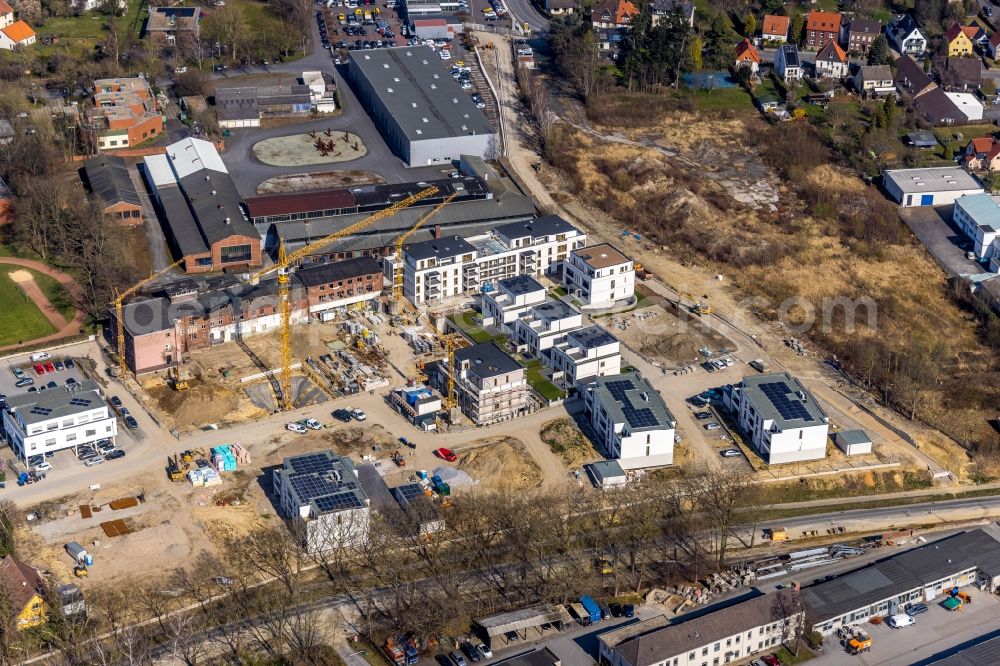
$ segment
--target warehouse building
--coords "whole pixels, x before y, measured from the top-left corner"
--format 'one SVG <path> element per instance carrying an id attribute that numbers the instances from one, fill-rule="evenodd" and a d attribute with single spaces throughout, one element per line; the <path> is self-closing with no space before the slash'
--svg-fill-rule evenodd
<path id="1" fill-rule="evenodd" d="M 883 176 L 883 186 L 890 197 L 902 207 L 929 206 L 939 206 L 953 204 L 960 196 L 984 193 L 984 189 L 977 179 L 959 167 L 933 167 L 905 169 L 885 170 Z"/>
<path id="2" fill-rule="evenodd" d="M 142 170 L 168 241 L 177 256 L 184 258 L 184 270 L 189 273 L 220 271 L 227 269 L 255 267 L 261 264 L 261 238 L 244 213 L 239 193 L 214 145 L 204 140 L 187 138 L 166 147 L 166 153 L 145 157 Z"/>
<path id="3" fill-rule="evenodd" d="M 401 47 L 350 52 L 348 74 L 359 98 L 375 122 L 391 150 L 410 167 L 452 163 L 464 155 L 491 157 L 499 154 L 497 134 L 486 118 L 452 77 L 436 53 L 426 45 Z"/>
<path id="4" fill-rule="evenodd" d="M 974 585 L 994 594 L 1000 585 L 1000 544 L 992 530 L 979 528 L 953 535 L 914 549 L 893 555 L 872 564 L 806 588 L 802 592 L 807 611 L 807 621 L 812 630 L 827 635 L 841 627 L 865 623 L 872 616 L 884 616 L 902 612 L 906 604 L 919 602 L 928 603 L 949 593 L 953 588 Z"/>
<path id="5" fill-rule="evenodd" d="M 308 552 L 313 553 L 344 547 L 361 545 L 368 540 L 370 517 L 370 500 L 358 481 L 358 470 L 350 459 L 327 450 L 285 458 L 282 468 L 273 471 L 273 488 L 281 515 L 292 522 L 292 527 Z"/>
<path id="6" fill-rule="evenodd" d="M 108 155 L 100 155 L 85 161 L 83 170 L 87 185 L 91 192 L 102 204 L 102 212 L 110 219 L 129 226 L 140 225 L 143 221 L 143 208 L 137 192 L 129 174 L 124 158 Z"/>

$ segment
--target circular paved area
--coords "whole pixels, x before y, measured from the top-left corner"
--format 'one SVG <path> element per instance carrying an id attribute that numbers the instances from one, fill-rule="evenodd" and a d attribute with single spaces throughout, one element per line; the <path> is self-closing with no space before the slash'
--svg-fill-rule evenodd
<path id="1" fill-rule="evenodd" d="M 253 147 L 254 156 L 265 165 L 281 167 L 306 166 L 354 161 L 367 155 L 367 148 L 359 136 L 345 130 L 333 130 L 328 128 L 324 130 L 313 130 L 309 132 L 269 138 L 258 142 Z"/>

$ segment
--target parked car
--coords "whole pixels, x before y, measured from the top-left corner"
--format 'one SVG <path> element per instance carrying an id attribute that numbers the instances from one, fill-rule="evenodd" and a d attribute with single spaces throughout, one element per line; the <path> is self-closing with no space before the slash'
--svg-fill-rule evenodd
<path id="1" fill-rule="evenodd" d="M 360 409 L 353 409 L 351 412 L 351 416 L 358 421 L 365 421 L 367 417 L 365 412 Z"/>
<path id="2" fill-rule="evenodd" d="M 118 449 L 114 449 L 106 454 L 105 457 L 106 460 L 112 460 L 121 458 L 126 456 L 125 451 Z"/>
<path id="3" fill-rule="evenodd" d="M 300 434 L 304 434 L 307 432 L 307 428 L 303 425 L 299 423 L 295 422 L 289 422 L 291 423 L 286 423 L 285 428 L 288 431 Z"/>
<path id="4" fill-rule="evenodd" d="M 712 416 L 711 412 L 703 411 L 701 412 L 696 412 L 694 415 L 696 419 L 701 420 L 705 420 L 711 418 Z"/>
<path id="5" fill-rule="evenodd" d="M 456 454 L 450 449 L 444 448 L 439 448 L 434 451 L 434 455 L 449 462 L 455 462 L 457 458 Z"/>
<path id="6" fill-rule="evenodd" d="M 478 663 L 482 658 L 478 650 L 474 646 L 467 642 L 465 642 L 460 645 L 461 650 L 471 663 Z"/>
<path id="7" fill-rule="evenodd" d="M 782 666 L 780 660 L 774 655 L 767 655 L 762 657 L 762 661 L 768 666 Z"/>
<path id="8" fill-rule="evenodd" d="M 14 367 L 11 368 L 13 374 L 14 374 L 15 378 L 19 379 L 25 376 L 23 371 L 20 368 Z"/>
<path id="9" fill-rule="evenodd" d="M 65 369 L 65 367 L 62 361 L 57 361 L 54 363 L 54 367 L 56 371 L 61 371 Z"/>
<path id="10" fill-rule="evenodd" d="M 54 381 L 50 381 L 46 384 L 46 388 L 50 389 L 54 389 L 58 387 L 58 383 Z"/>
<path id="11" fill-rule="evenodd" d="M 112 405 L 116 408 L 121 408 L 122 406 L 122 401 L 116 396 L 111 396 L 110 401 Z"/>
<path id="12" fill-rule="evenodd" d="M 45 371 L 51 373 L 56 371 L 56 369 L 53 363 L 50 362 L 45 364 Z"/>
<path id="13" fill-rule="evenodd" d="M 467 662 L 461 653 L 457 651 L 452 651 L 449 656 L 451 660 L 455 666 L 467 666 Z"/>
<path id="14" fill-rule="evenodd" d="M 719 452 L 721 456 L 726 458 L 739 457 L 741 454 L 740 450 L 736 449 L 726 449 Z"/>
<path id="15" fill-rule="evenodd" d="M 97 455 L 99 456 L 89 457 L 84 462 L 84 466 L 89 467 L 96 466 L 105 462 L 105 457 Z"/>
<path id="16" fill-rule="evenodd" d="M 477 645 L 478 650 L 485 659 L 491 659 L 493 656 L 491 649 L 483 643 L 479 642 Z"/>
<path id="17" fill-rule="evenodd" d="M 928 611 L 928 605 L 921 603 L 909 605 L 906 609 L 907 613 L 911 616 L 915 616 L 924 613 Z"/>
<path id="18" fill-rule="evenodd" d="M 66 360 L 65 358 L 65 367 L 68 369 L 73 369 L 75 366 L 74 362 L 71 358 L 67 358 Z"/>
<path id="19" fill-rule="evenodd" d="M 22 377 L 16 381 L 15 386 L 19 388 L 22 388 L 26 386 L 30 386 L 34 384 L 34 380 L 29 377 Z"/>
<path id="20" fill-rule="evenodd" d="M 617 603 L 609 603 L 609 609 L 613 617 L 617 618 L 622 616 L 623 612 L 623 608 L 621 604 Z"/>
<path id="21" fill-rule="evenodd" d="M 322 427 L 321 423 L 317 420 L 313 418 L 308 418 L 302 422 L 308 429 L 315 430 L 320 430 Z"/>
<path id="22" fill-rule="evenodd" d="M 901 628 L 913 625 L 915 621 L 911 615 L 902 613 L 891 616 L 888 621 L 889 626 L 893 628 Z"/>
<path id="23" fill-rule="evenodd" d="M 131 416 L 126 416 L 124 420 L 125 425 L 131 430 L 134 430 L 138 428 L 138 424 L 135 418 Z"/>
<path id="24" fill-rule="evenodd" d="M 46 352 L 36 352 L 29 357 L 31 362 L 45 361 L 51 359 L 51 355 Z"/>
<path id="25" fill-rule="evenodd" d="M 52 469 L 52 465 L 46 461 L 44 461 L 34 466 L 34 470 L 39 471 L 48 471 Z"/>
<path id="26" fill-rule="evenodd" d="M 343 422 L 350 422 L 352 419 L 351 412 L 346 409 L 338 409 L 331 413 L 333 417 Z"/>
<path id="27" fill-rule="evenodd" d="M 44 365 L 40 364 L 35 364 L 33 367 L 35 373 L 39 376 L 43 375 L 45 373 L 45 369 Z"/>
<path id="28" fill-rule="evenodd" d="M 517 642 L 520 638 L 519 634 L 515 631 L 509 631 L 505 633 L 505 637 L 508 642 Z"/>
<path id="29" fill-rule="evenodd" d="M 710 431 L 715 430 L 720 428 L 720 425 L 716 422 L 712 422 L 708 423 L 703 426 L 705 430 Z"/>
<path id="30" fill-rule="evenodd" d="M 65 385 L 68 387 L 75 387 L 79 384 L 78 383 L 76 379 L 72 377 L 70 377 L 65 381 Z"/>

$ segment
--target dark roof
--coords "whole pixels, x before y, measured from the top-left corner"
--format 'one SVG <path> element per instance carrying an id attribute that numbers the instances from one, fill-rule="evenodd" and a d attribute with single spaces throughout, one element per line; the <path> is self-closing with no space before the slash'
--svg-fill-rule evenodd
<path id="1" fill-rule="evenodd" d="M 30 392 L 8 397 L 7 400 L 10 410 L 19 414 L 26 424 L 32 424 L 91 411 L 107 406 L 98 392 L 98 385 L 92 380 L 84 380 L 75 390 L 65 387 L 44 391 Z"/>
<path id="2" fill-rule="evenodd" d="M 816 56 L 816 61 L 837 62 L 842 63 L 847 61 L 846 54 L 835 41 L 829 41 L 819 51 Z"/>
<path id="3" fill-rule="evenodd" d="M 512 223 L 503 225 L 496 228 L 497 233 L 511 239 L 526 237 L 537 238 L 575 231 L 576 227 L 557 215 L 548 215 L 525 222 Z"/>
<path id="4" fill-rule="evenodd" d="M 236 120 L 255 119 L 259 118 L 257 87 L 235 87 L 233 88 L 217 88 L 214 94 L 218 120 Z"/>
<path id="5" fill-rule="evenodd" d="M 680 8 L 682 14 L 687 17 L 691 16 L 694 10 L 693 3 L 680 0 L 652 0 L 650 3 L 650 9 L 655 14 L 663 14 L 668 13 L 676 8 Z"/>
<path id="6" fill-rule="evenodd" d="M 643 432 L 649 430 L 670 429 L 676 427 L 676 420 L 665 404 L 660 394 L 649 382 L 636 371 L 614 375 L 598 377 L 589 389 L 595 392 L 597 399 L 607 412 L 612 423 L 628 424 L 630 432 Z"/>
<path id="7" fill-rule="evenodd" d="M 957 534 L 928 544 L 924 546 L 897 554 L 803 590 L 803 599 L 809 610 L 811 623 L 820 623 L 936 581 L 977 566 L 991 576 L 1000 576 L 1000 542 L 981 528 Z"/>
<path id="8" fill-rule="evenodd" d="M 793 66 L 795 67 L 800 66 L 798 48 L 793 44 L 783 44 L 778 48 L 784 55 L 784 60 L 787 66 Z"/>
<path id="9" fill-rule="evenodd" d="M 963 124 L 968 123 L 968 118 L 940 87 L 936 87 L 918 96 L 914 101 L 915 108 L 932 124 L 946 123 Z"/>
<path id="10" fill-rule="evenodd" d="M 871 437 L 863 430 L 855 429 L 853 430 L 848 430 L 837 433 L 834 436 L 839 443 L 847 445 L 871 443 Z"/>
<path id="11" fill-rule="evenodd" d="M 938 145 L 938 141 L 934 133 L 928 130 L 919 130 L 917 131 L 909 132 L 906 136 L 909 144 L 915 147 L 919 147 L 923 148 L 930 147 L 935 147 Z"/>
<path id="12" fill-rule="evenodd" d="M 103 200 L 106 204 L 111 205 L 123 202 L 137 206 L 142 205 L 128 171 L 124 158 L 107 155 L 102 155 L 87 160 L 84 164 L 84 169 L 88 184 L 93 194 Z"/>
<path id="13" fill-rule="evenodd" d="M 545 288 L 532 277 L 528 275 L 517 275 L 499 281 L 497 284 L 516 296 L 530 293 L 540 291 L 544 292 Z"/>
<path id="14" fill-rule="evenodd" d="M 848 31 L 851 33 L 876 34 L 881 33 L 881 23 L 875 20 L 857 18 L 852 20 L 848 23 Z"/>
<path id="15" fill-rule="evenodd" d="M 893 79 L 897 86 L 912 96 L 916 96 L 926 88 L 934 83 L 919 64 L 909 56 L 904 55 L 895 61 L 896 69 L 895 75 Z"/>
<path id="16" fill-rule="evenodd" d="M 6 594 L 12 602 L 12 607 L 16 615 L 22 611 L 35 593 L 41 593 L 43 585 L 41 577 L 37 569 L 9 555 L 0 559 L 0 585 L 6 590 Z"/>
<path id="17" fill-rule="evenodd" d="M 246 198 L 244 202 L 251 218 L 330 210 L 356 209 L 356 203 L 349 190 L 343 189 L 269 195 Z"/>
<path id="18" fill-rule="evenodd" d="M 164 187 L 157 190 L 168 232 L 172 242 L 181 256 L 187 256 L 207 253 L 209 248 L 204 239 L 197 223 L 180 189 L 176 187 Z"/>
<path id="19" fill-rule="evenodd" d="M 568 337 L 585 349 L 594 349 L 601 346 L 610 344 L 617 341 L 613 335 L 600 326 L 592 325 L 569 333 Z"/>
<path id="20" fill-rule="evenodd" d="M 180 179 L 180 185 L 188 201 L 205 241 L 210 245 L 236 235 L 258 238 L 260 235 L 255 228 L 245 217 L 240 204 L 241 198 L 232 178 L 226 173 L 203 170 Z"/>
<path id="21" fill-rule="evenodd" d="M 475 252 L 475 247 L 463 238 L 456 236 L 449 236 L 404 246 L 404 253 L 416 260 L 428 259 L 438 257 L 451 257 L 467 253 Z"/>
<path id="22" fill-rule="evenodd" d="M 261 87 L 257 89 L 258 101 L 258 106 L 289 105 L 295 104 L 302 105 L 311 103 L 310 89 L 308 85 L 302 84 L 294 84 L 283 86 L 273 86 Z"/>
<path id="23" fill-rule="evenodd" d="M 740 385 L 743 399 L 749 401 L 762 419 L 773 421 L 782 431 L 790 429 L 820 425 L 829 421 L 828 417 L 813 397 L 797 379 L 786 372 L 755 375 L 744 378 Z"/>
<path id="24" fill-rule="evenodd" d="M 309 265 L 299 269 L 296 274 L 300 282 L 306 287 L 317 286 L 351 278 L 383 272 L 381 266 L 374 258 L 364 256 L 331 263 Z"/>
<path id="25" fill-rule="evenodd" d="M 981 59 L 976 57 L 948 57 L 944 65 L 944 70 L 941 75 L 943 85 L 980 87 L 982 81 L 982 74 L 983 68 Z"/>
<path id="26" fill-rule="evenodd" d="M 890 67 L 886 65 L 876 65 L 874 66 L 861 66 L 859 69 L 859 76 L 862 81 L 890 81 L 894 78 Z"/>
<path id="27" fill-rule="evenodd" d="M 549 648 L 545 647 L 539 649 L 535 649 L 529 652 L 511 657 L 494 663 L 494 666 L 498 666 L 501 664 L 504 666 L 558 666 L 561 662 L 558 656 L 553 653 Z"/>
<path id="28" fill-rule="evenodd" d="M 1000 637 L 995 637 L 970 647 L 964 648 L 953 654 L 931 662 L 920 662 L 932 666 L 983 666 L 1000 664 Z"/>
<path id="29" fill-rule="evenodd" d="M 464 362 L 469 361 L 469 371 L 480 377 L 492 377 L 521 370 L 523 368 L 514 359 L 500 348 L 496 343 L 492 342 L 477 344 L 457 350 L 454 354 L 456 366 L 460 368 Z"/>
<path id="30" fill-rule="evenodd" d="M 801 601 L 797 593 L 789 588 L 772 594 L 763 595 L 685 620 L 676 621 L 664 627 L 650 631 L 625 641 L 614 648 L 632 666 L 649 666 L 702 647 L 724 638 L 770 623 L 792 617 L 801 610 Z"/>

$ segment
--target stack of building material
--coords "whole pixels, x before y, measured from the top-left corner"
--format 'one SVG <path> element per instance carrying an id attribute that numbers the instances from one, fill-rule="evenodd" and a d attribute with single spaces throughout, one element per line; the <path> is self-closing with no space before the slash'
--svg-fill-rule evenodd
<path id="1" fill-rule="evenodd" d="M 222 485 L 222 480 L 217 471 L 209 467 L 204 467 L 189 471 L 187 476 L 192 485 L 196 487 L 208 487 Z"/>
<path id="2" fill-rule="evenodd" d="M 235 457 L 238 464 L 245 466 L 251 463 L 250 455 L 248 450 L 240 444 L 236 443 L 231 446 L 232 453 Z"/>
<path id="3" fill-rule="evenodd" d="M 212 464 L 217 471 L 222 472 L 236 471 L 237 467 L 237 460 L 229 445 L 222 445 L 211 448 L 212 458 Z"/>

